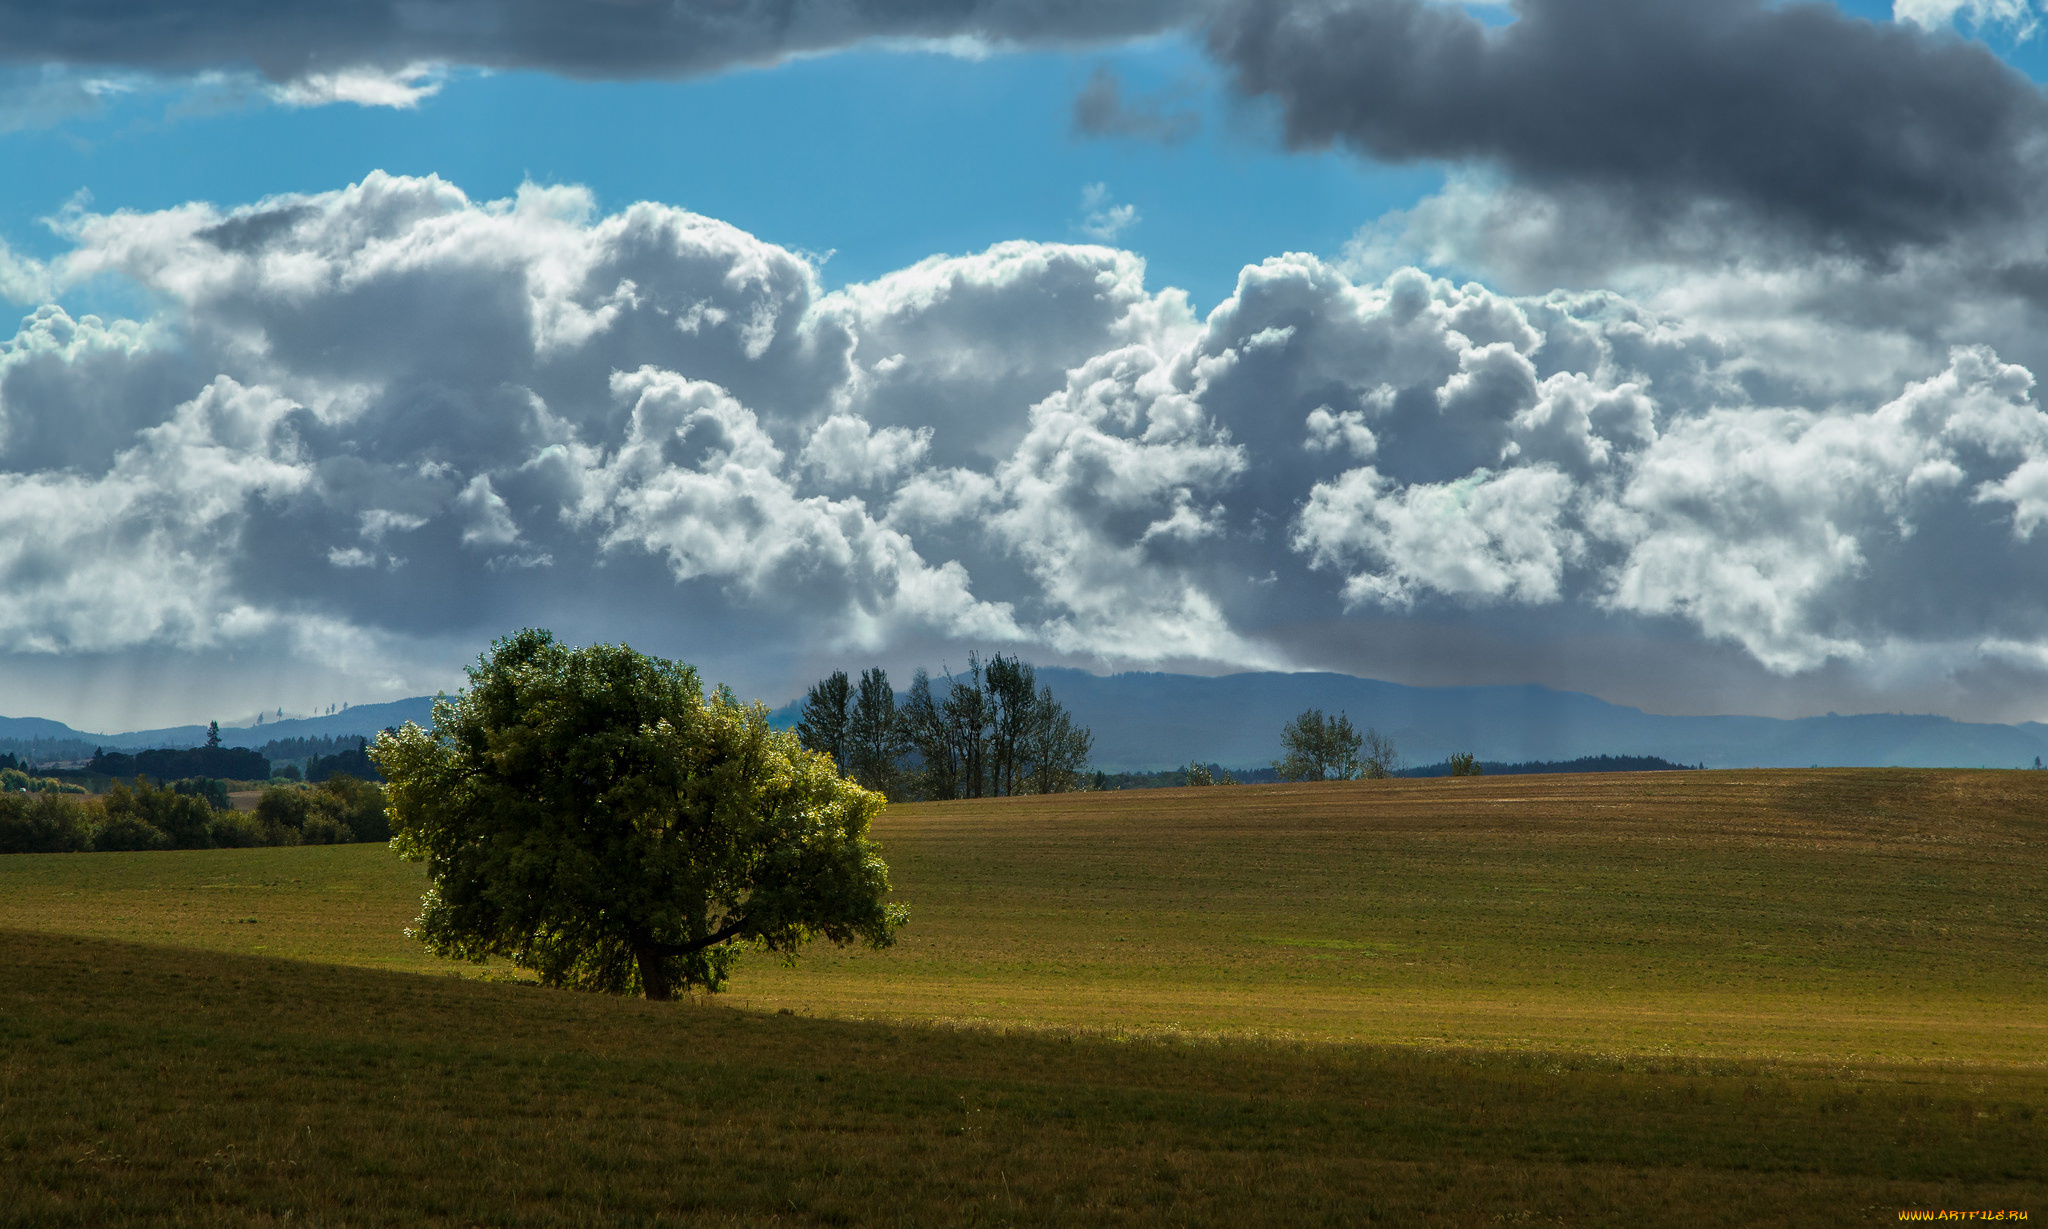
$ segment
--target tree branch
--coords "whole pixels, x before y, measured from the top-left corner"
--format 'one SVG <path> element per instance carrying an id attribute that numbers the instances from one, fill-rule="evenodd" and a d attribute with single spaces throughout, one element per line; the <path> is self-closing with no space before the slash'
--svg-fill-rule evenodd
<path id="1" fill-rule="evenodd" d="M 702 939 L 680 944 L 649 943 L 650 947 L 659 954 L 666 956 L 683 956 L 692 954 L 736 937 L 745 932 L 751 925 L 746 919 L 741 918 L 729 922 L 723 927 Z"/>

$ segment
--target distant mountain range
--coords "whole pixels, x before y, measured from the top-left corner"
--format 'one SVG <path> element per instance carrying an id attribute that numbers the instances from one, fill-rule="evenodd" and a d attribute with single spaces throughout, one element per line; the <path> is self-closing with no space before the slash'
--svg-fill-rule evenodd
<path id="1" fill-rule="evenodd" d="M 1938 716 L 1882 714 L 1781 719 L 1739 716 L 1679 717 L 1650 714 L 1581 694 L 1534 686 L 1413 687 L 1335 674 L 1246 673 L 1216 677 L 1145 673 L 1099 676 L 1064 668 L 1041 668 L 1038 677 L 1095 737 L 1094 765 L 1109 771 L 1155 771 L 1197 761 L 1249 769 L 1278 758 L 1281 725 L 1307 707 L 1347 713 L 1358 727 L 1373 726 L 1392 737 L 1407 764 L 1420 766 L 1466 751 L 1486 761 L 1568 760 L 1591 755 L 1652 756 L 1711 767 L 1894 766 L 2027 767 L 2048 754 L 2048 725 L 1965 723 Z M 225 745 L 257 748 L 277 739 L 372 735 L 387 726 L 430 720 L 431 697 L 417 697 L 320 716 L 221 729 Z M 69 745 L 124 750 L 198 745 L 206 733 L 203 725 L 113 734 L 84 733 L 45 718 L 0 718 L 0 750 Z M 799 707 L 794 701 L 771 714 L 777 726 L 793 726 Z"/>
<path id="2" fill-rule="evenodd" d="M 84 758 L 96 748 L 127 751 L 161 747 L 185 748 L 203 744 L 208 729 L 204 724 L 110 734 L 82 732 L 59 722 L 41 718 L 0 717 L 0 749 L 47 759 Z M 241 727 L 222 727 L 220 732 L 223 745 L 256 749 L 280 739 L 373 736 L 387 726 L 400 725 L 409 720 L 428 725 L 431 713 L 432 697 L 417 697 L 384 703 L 355 706 L 334 714 L 308 718 L 289 718 Z"/>
<path id="3" fill-rule="evenodd" d="M 2048 724 L 1969 724 L 1938 716 L 1883 714 L 1782 719 L 1738 716 L 1686 717 L 1655 715 L 1586 695 L 1536 686 L 1415 687 L 1328 673 L 1248 673 L 1212 677 L 1151 673 L 1100 676 L 1066 668 L 1040 668 L 1037 676 L 1095 737 L 1094 763 L 1106 771 L 1156 771 L 1197 761 L 1250 768 L 1278 759 L 1281 727 L 1306 707 L 1346 713 L 1361 730 L 1370 725 L 1391 736 L 1406 763 L 1418 766 L 1442 761 L 1455 752 L 1469 752 L 1486 761 L 1560 761 L 1595 755 L 1658 756 L 1676 762 L 1721 767 L 1879 766 L 2027 767 L 2048 754 Z M 798 705 L 790 704 L 774 714 L 780 724 L 794 724 Z"/>

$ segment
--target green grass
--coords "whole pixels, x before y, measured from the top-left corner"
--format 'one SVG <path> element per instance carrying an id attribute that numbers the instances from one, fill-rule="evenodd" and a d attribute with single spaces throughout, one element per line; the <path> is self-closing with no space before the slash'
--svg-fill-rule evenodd
<path id="1" fill-rule="evenodd" d="M 423 883 L 380 847 L 339 847 L 0 858 L 0 1224 L 195 1223 L 1129 1223 L 1133 1224 L 1544 1223 L 1871 1224 L 1905 1207 L 2024 1208 L 2048 1216 L 2048 909 L 2048 774 L 1820 771 L 1414 781 L 1165 791 L 891 808 L 877 826 L 913 922 L 888 952 L 815 950 L 793 969 L 750 957 L 718 1004 L 648 1005 L 459 979 L 401 937 Z"/>
<path id="2" fill-rule="evenodd" d="M 890 951 L 815 949 L 791 970 L 757 957 L 743 964 L 730 998 L 739 1005 L 851 1017 L 1280 1036 L 1340 1041 L 1727 1057 L 2040 1063 L 2048 1042 L 2048 774 L 1822 771 L 1490 778 L 1146 791 L 891 808 L 876 825 L 913 921 Z M 417 971 L 448 969 L 403 938 L 424 881 L 378 846 L 0 858 L 0 925 Z"/>
<path id="3" fill-rule="evenodd" d="M 208 1225 L 969 1224 L 1291 1225 L 1383 1223 L 1853 1225 L 1895 1219 L 1898 1207 L 2039 1208 L 2048 1183 L 2048 1080 L 2040 1071 L 1634 1059 L 1195 1039 L 1116 1041 L 1098 1034 L 916 1027 L 752 1013 L 717 1005 L 622 1002 L 507 985 L 0 931 L 0 1224 L 44 1227 L 144 1223 Z"/>

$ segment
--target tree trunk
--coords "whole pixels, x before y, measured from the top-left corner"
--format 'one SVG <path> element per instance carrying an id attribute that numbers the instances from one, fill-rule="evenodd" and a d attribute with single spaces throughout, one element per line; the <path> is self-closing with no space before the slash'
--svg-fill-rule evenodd
<path id="1" fill-rule="evenodd" d="M 673 989 L 662 954 L 657 950 L 651 940 L 634 943 L 644 996 L 651 1001 L 667 1001 L 672 997 Z"/>

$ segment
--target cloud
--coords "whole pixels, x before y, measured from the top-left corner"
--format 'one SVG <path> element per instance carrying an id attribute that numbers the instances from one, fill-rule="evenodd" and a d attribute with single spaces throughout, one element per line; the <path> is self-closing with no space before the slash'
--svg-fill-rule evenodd
<path id="1" fill-rule="evenodd" d="M 1168 99 L 1152 98 L 1125 99 L 1121 81 L 1112 68 L 1097 65 L 1073 103 L 1071 122 L 1075 134 L 1094 137 L 1119 137 L 1172 145 L 1182 143 L 1200 131 L 1201 117 L 1192 110 L 1172 108 Z"/>
<path id="2" fill-rule="evenodd" d="M 1955 232 L 2029 216 L 2040 194 L 2048 105 L 2037 88 L 1982 46 L 1904 26 L 1866 22 L 1826 5 L 1678 0 L 1523 0 L 1511 24 L 1490 28 L 1462 8 L 1415 0 L 1240 0 L 1209 28 L 1209 47 L 1244 94 L 1277 103 L 1287 142 L 1298 149 L 1340 145 L 1377 160 L 1437 161 L 1496 170 L 1518 189 L 1558 204 L 1587 235 L 1684 241 L 1688 231 L 1739 236 L 1759 228 L 1863 259 L 1883 259 L 1902 246 L 1941 243 Z"/>
<path id="3" fill-rule="evenodd" d="M 308 107 L 342 103 L 407 110 L 416 108 L 421 100 L 439 93 L 446 76 L 441 66 L 433 64 L 411 64 L 392 69 L 363 67 L 334 72 L 311 72 L 269 87 L 267 93 L 276 101 L 291 107 Z"/>
<path id="4" fill-rule="evenodd" d="M 538 70 L 597 79 L 687 76 L 875 42 L 936 46 L 1071 45 L 1149 34 L 1191 23 L 1200 10 L 1177 0 L 842 0 L 794 6 L 774 0 L 681 0 L 675 3 L 560 6 L 547 0 L 482 0 L 461 4 L 423 4 L 389 0 L 225 6 L 188 0 L 110 0 L 83 10 L 17 0 L 0 0 L 0 23 L 10 32 L 0 59 L 17 63 L 115 67 L 177 78 L 217 70 L 254 71 L 292 102 L 339 101 L 406 106 L 431 89 L 431 64 Z"/>
<path id="5" fill-rule="evenodd" d="M 1082 195 L 1082 207 L 1085 212 L 1079 228 L 1084 235 L 1101 242 L 1112 242 L 1139 222 L 1139 214 L 1135 205 L 1115 203 L 1106 185 L 1101 182 L 1085 185 Z"/>
<path id="6" fill-rule="evenodd" d="M 1985 344 L 1900 349 L 1851 380 L 1807 368 L 1793 334 L 1744 333 L 1605 291 L 1513 295 L 1403 269 L 1367 280 L 1301 253 L 1245 269 L 1232 296 L 1199 320 L 1178 292 L 1147 289 L 1141 259 L 1107 247 L 1009 243 L 825 293 L 805 259 L 713 219 L 646 202 L 605 215 L 580 190 L 530 188 L 507 200 L 476 202 L 441 180 L 375 175 L 338 192 L 68 219 L 69 251 L 37 268 L 56 295 L 87 279 L 128 278 L 159 311 L 144 320 L 107 320 L 39 306 L 0 351 L 0 651 L 19 654 L 256 654 L 307 675 L 430 690 L 487 637 L 527 623 L 672 653 L 779 691 L 824 657 L 931 662 L 972 645 L 1106 667 L 1305 667 L 1333 664 L 1329 629 L 1542 625 L 1591 640 L 1629 629 L 1705 661 L 1730 651 L 1762 675 L 1924 681 L 2048 659 L 2048 428 L 2029 368 Z"/>
<path id="7" fill-rule="evenodd" d="M 1911 23 L 1927 29 L 1937 29 L 1957 22 L 1959 18 L 1976 28 L 2001 27 L 2023 40 L 2031 36 L 2038 26 L 2030 0 L 1894 0 L 1894 20 Z"/>

